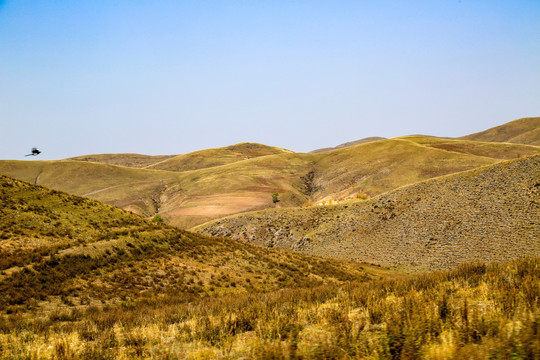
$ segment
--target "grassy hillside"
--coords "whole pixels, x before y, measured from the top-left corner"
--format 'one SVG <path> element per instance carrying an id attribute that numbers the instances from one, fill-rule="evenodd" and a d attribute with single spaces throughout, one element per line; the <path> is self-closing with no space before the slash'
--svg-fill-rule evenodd
<path id="1" fill-rule="evenodd" d="M 127 153 L 125 154 L 104 154 L 84 155 L 70 158 L 66 160 L 84 161 L 101 163 L 136 168 L 145 168 L 151 165 L 174 157 L 176 155 L 163 155 L 153 156 Z"/>
<path id="2" fill-rule="evenodd" d="M 229 164 L 239 161 L 245 160 L 262 156 L 291 153 L 291 151 L 275 147 L 254 143 L 242 143 L 226 147 L 213 149 L 207 149 L 176 156 L 151 165 L 147 168 L 179 172 L 212 167 Z"/>
<path id="3" fill-rule="evenodd" d="M 231 146 L 220 148 L 202 150 L 180 155 L 166 155 L 152 156 L 136 154 L 108 154 L 86 155 L 70 158 L 65 160 L 86 161 L 128 167 L 170 171 L 179 172 L 199 169 L 223 165 L 257 157 L 269 155 L 291 153 L 291 151 L 280 148 L 254 143 L 240 143 Z"/>
<path id="4" fill-rule="evenodd" d="M 498 159 L 470 154 L 446 151 L 424 145 L 409 139 L 399 138 L 383 140 L 318 154 L 313 167 L 315 174 L 314 183 L 316 190 L 311 197 L 315 199 L 324 199 L 341 200 L 359 193 L 366 193 L 371 196 L 377 195 L 405 185 L 438 176 L 468 170 L 481 166 L 496 163 Z M 534 148 L 533 152 L 539 152 L 540 148 Z M 432 141 L 426 136 L 425 141 Z"/>
<path id="5" fill-rule="evenodd" d="M 504 261 L 527 256 L 540 256 L 540 154 L 497 164 L 404 187 L 366 201 L 351 202 L 333 206 L 316 206 L 300 209 L 283 209 L 269 210 L 233 216 L 206 224 L 198 228 L 198 232 L 232 238 L 269 247 L 285 248 L 323 256 L 361 261 L 387 266 L 418 269 L 433 269 L 452 268 L 461 263 L 478 260 L 489 261 Z"/>
<path id="6" fill-rule="evenodd" d="M 420 136 L 409 136 L 401 138 L 407 140 L 412 141 L 420 145 L 439 149 L 447 151 L 473 155 L 477 156 L 503 160 L 509 160 L 535 154 L 540 152 L 540 146 L 517 144 L 492 142 L 468 141 Z"/>
<path id="7" fill-rule="evenodd" d="M 158 212 L 162 197 L 165 190 L 172 194 L 179 191 L 178 186 L 179 180 L 177 174 L 169 172 L 156 171 L 116 166 L 91 162 L 63 160 L 59 161 L 4 161 L 0 162 L 1 173 L 31 183 L 45 186 L 49 188 L 80 196 L 87 197 L 129 210 L 138 214 L 149 217 Z"/>
<path id="8" fill-rule="evenodd" d="M 502 125 L 477 133 L 462 137 L 461 139 L 470 140 L 492 142 L 503 142 L 525 144 L 535 145 L 540 146 L 540 117 L 533 117 L 527 118 L 518 119 Z"/>
<path id="9" fill-rule="evenodd" d="M 281 251 L 271 251 L 225 239 L 215 239 L 179 230 L 95 201 L 69 195 L 0 176 L 0 291 L 3 295 L 0 299 L 0 310 L 15 311 L 29 307 L 46 309 L 58 305 L 111 303 L 154 292 L 207 295 L 226 293 L 240 293 L 271 290 L 288 287 L 320 285 L 324 283 L 368 276 L 359 265 L 315 258 Z"/>
<path id="10" fill-rule="evenodd" d="M 319 153 L 303 154 L 257 144 L 244 143 L 225 148 L 211 149 L 170 158 L 143 169 L 95 162 L 66 160 L 56 161 L 0 161 L 0 173 L 33 183 L 97 200 L 132 211 L 146 217 L 153 217 L 157 212 L 171 225 L 187 228 L 215 219 L 243 212 L 277 207 L 291 207 L 332 201 L 334 203 L 363 194 L 368 198 L 410 184 L 439 176 L 468 170 L 510 159 L 540 153 L 540 147 L 520 144 L 478 142 L 467 140 L 443 139 L 424 136 L 410 136 L 371 142 Z M 271 194 L 278 192 L 280 201 L 276 206 L 272 201 Z M 103 161 L 113 159 L 113 155 L 103 155 Z M 118 155 L 117 161 L 124 155 Z"/>

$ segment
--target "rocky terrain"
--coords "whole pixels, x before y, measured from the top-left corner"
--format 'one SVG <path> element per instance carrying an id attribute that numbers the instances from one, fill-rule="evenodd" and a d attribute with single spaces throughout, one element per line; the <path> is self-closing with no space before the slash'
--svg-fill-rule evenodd
<path id="1" fill-rule="evenodd" d="M 450 175 L 404 187 L 369 200 L 330 206 L 319 206 L 297 209 L 274 209 L 237 215 L 202 225 L 195 229 L 200 233 L 234 238 L 241 241 L 272 247 L 291 249 L 306 253 L 365 262 L 379 265 L 419 270 L 452 268 L 459 264 L 476 260 L 487 261 L 503 261 L 522 257 L 540 255 L 540 155 L 508 161 L 457 174 Z"/>

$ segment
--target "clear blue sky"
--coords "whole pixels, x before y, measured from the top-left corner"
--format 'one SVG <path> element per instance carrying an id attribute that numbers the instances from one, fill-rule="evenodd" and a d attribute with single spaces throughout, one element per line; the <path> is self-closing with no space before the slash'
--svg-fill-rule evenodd
<path id="1" fill-rule="evenodd" d="M 56 159 L 85 154 L 131 152 L 150 154 L 176 154 L 248 141 L 283 147 L 296 151 L 308 151 L 370 136 L 389 137 L 420 133 L 441 136 L 461 136 L 526 116 L 540 116 L 540 1 L 534 0 L 341 1 L 293 0 L 102 1 L 0 0 L 0 159 L 21 159 L 35 145 L 45 152 L 37 159 Z"/>

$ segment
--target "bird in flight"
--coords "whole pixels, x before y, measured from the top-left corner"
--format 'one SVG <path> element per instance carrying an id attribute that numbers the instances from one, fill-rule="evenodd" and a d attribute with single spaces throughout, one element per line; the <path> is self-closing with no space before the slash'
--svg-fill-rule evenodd
<path id="1" fill-rule="evenodd" d="M 31 153 L 24 156 L 36 156 L 40 154 L 41 152 L 40 150 L 35 147 L 33 149 L 32 147 Z"/>

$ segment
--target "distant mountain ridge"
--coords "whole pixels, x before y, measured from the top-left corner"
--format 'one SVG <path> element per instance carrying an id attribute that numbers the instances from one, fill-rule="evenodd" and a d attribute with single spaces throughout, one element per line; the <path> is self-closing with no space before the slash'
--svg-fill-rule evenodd
<path id="1" fill-rule="evenodd" d="M 494 127 L 484 131 L 456 138 L 457 139 L 469 140 L 487 142 L 505 142 L 519 144 L 523 144 L 540 146 L 540 117 L 530 117 L 515 120 L 499 126 Z M 383 137 L 369 137 L 348 142 L 332 147 L 323 148 L 311 151 L 313 153 L 325 152 L 375 141 L 387 139 Z M 414 136 L 426 136 L 424 135 L 411 135 Z"/>

